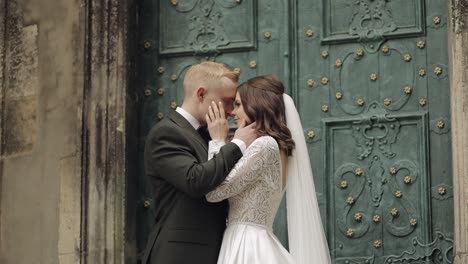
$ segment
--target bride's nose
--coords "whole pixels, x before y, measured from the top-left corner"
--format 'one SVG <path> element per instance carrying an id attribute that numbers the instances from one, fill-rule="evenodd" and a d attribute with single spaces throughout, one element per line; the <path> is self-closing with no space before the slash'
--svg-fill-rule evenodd
<path id="1" fill-rule="evenodd" d="M 236 116 L 236 110 L 237 110 L 235 106 L 230 113 L 231 116 L 234 117 Z"/>

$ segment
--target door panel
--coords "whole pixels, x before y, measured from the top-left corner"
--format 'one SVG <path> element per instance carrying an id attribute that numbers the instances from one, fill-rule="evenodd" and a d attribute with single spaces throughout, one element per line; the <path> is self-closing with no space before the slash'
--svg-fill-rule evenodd
<path id="1" fill-rule="evenodd" d="M 295 49 L 297 70 L 292 77 L 297 80 L 298 105 L 311 151 L 311 159 L 322 212 L 334 263 L 447 263 L 451 261 L 452 214 L 450 153 L 448 91 L 446 71 L 446 26 L 444 22 L 445 6 L 437 1 L 344 1 L 299 1 L 295 13 L 297 17 Z"/>
<path id="2" fill-rule="evenodd" d="M 256 6 L 254 2 L 248 1 L 240 5 L 234 1 L 223 1 L 161 1 L 160 32 L 160 54 L 172 56 L 183 55 L 193 56 L 194 52 L 203 53 L 213 52 L 244 51 L 254 50 L 257 46 L 257 26 Z M 240 18 L 242 18 L 242 23 L 238 23 Z"/>
<path id="3" fill-rule="evenodd" d="M 292 1 L 274 0 L 170 0 L 164 1 L 144 0 L 141 4 L 139 14 L 141 52 L 137 68 L 141 98 L 141 123 L 140 160 L 143 160 L 144 139 L 149 129 L 182 101 L 182 81 L 186 70 L 193 64 L 207 60 L 221 62 L 241 72 L 241 82 L 259 74 L 276 74 L 285 84 L 288 92 L 295 100 L 301 116 L 308 145 L 322 219 L 334 263 L 451 263 L 453 242 L 453 203 L 448 88 L 446 2 L 434 0 L 296 0 Z M 153 218 L 151 194 L 140 163 L 141 172 L 138 177 L 141 199 L 137 201 L 139 225 L 137 237 L 139 250 L 143 248 Z M 282 242 L 287 247 L 286 209 L 283 201 L 273 229 Z"/>
<path id="4" fill-rule="evenodd" d="M 145 0 L 140 7 L 140 23 L 141 27 L 140 42 L 142 47 L 138 70 L 141 82 L 143 101 L 141 105 L 141 124 L 140 161 L 143 160 L 144 139 L 152 125 L 163 119 L 171 108 L 175 109 L 183 101 L 183 78 L 186 71 L 191 65 L 204 61 L 214 61 L 223 63 L 241 72 L 241 82 L 258 75 L 267 74 L 274 74 L 287 81 L 289 59 L 288 54 L 289 49 L 287 15 L 287 2 L 277 0 L 271 1 L 198 0 L 170 1 L 155 1 Z M 158 202 L 152 200 L 150 187 L 144 175 L 142 162 L 139 177 L 141 198 L 138 202 L 140 211 L 137 216 L 141 223 L 137 236 L 139 250 L 143 250 L 154 216 L 152 204 Z M 284 245 L 288 244 L 284 201 L 275 223 L 275 231 Z M 235 126 L 231 124 L 232 132 Z"/>

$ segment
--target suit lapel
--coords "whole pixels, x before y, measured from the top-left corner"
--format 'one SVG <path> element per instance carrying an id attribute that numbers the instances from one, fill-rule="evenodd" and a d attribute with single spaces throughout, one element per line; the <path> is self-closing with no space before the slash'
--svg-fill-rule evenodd
<path id="1" fill-rule="evenodd" d="M 205 141 L 201 136 L 185 118 L 177 112 L 176 111 L 172 111 L 169 116 L 169 117 L 173 122 L 186 131 L 188 136 L 192 138 L 201 145 L 204 149 L 204 150 L 208 151 L 208 147 L 206 142 Z"/>

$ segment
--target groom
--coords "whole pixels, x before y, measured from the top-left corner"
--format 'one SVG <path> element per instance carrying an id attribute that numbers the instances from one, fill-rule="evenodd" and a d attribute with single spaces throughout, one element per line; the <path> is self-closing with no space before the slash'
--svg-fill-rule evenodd
<path id="1" fill-rule="evenodd" d="M 144 156 L 145 173 L 151 182 L 156 215 L 155 224 L 151 230 L 142 261 L 143 264 L 180 264 L 193 263 L 216 264 L 224 230 L 226 226 L 227 202 L 207 203 L 205 195 L 219 185 L 240 158 L 243 152 L 256 138 L 254 127 L 248 126 L 237 130 L 231 143 L 225 145 L 213 159 L 206 161 L 208 156 L 206 122 L 205 117 L 211 102 L 222 102 L 228 116 L 233 108 L 232 104 L 235 97 L 238 78 L 238 73 L 229 70 L 223 64 L 212 62 L 205 62 L 192 66 L 187 72 L 184 79 L 184 100 L 182 106 L 152 128 L 147 137 Z"/>

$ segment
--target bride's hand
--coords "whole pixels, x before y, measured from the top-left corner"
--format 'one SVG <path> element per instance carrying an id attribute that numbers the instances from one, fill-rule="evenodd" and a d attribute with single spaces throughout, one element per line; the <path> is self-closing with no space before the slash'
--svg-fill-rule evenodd
<path id="1" fill-rule="evenodd" d="M 227 120 L 225 117 L 225 112 L 223 106 L 220 101 L 218 105 L 213 101 L 210 106 L 208 112 L 206 115 L 206 120 L 208 129 L 212 140 L 219 140 L 228 143 L 228 139 L 229 125 Z"/>

